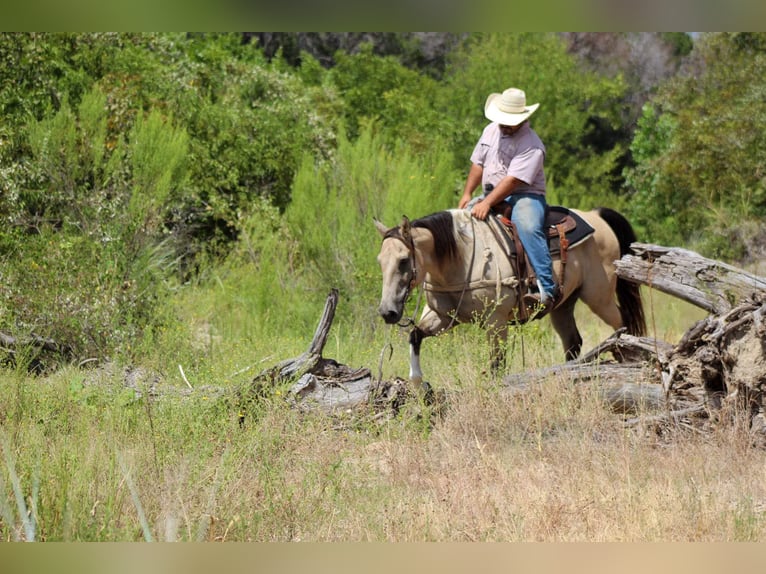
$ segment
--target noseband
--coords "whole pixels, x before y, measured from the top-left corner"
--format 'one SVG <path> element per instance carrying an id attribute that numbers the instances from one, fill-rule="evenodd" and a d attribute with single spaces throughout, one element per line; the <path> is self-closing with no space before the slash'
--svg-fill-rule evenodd
<path id="1" fill-rule="evenodd" d="M 403 236 L 398 228 L 392 228 L 384 236 L 383 241 L 390 238 L 394 238 L 404 244 L 408 251 L 411 267 L 412 276 L 408 284 L 404 300 L 406 301 L 411 291 L 415 284 L 417 277 L 417 271 L 414 241 L 410 233 L 409 240 L 408 242 Z"/>

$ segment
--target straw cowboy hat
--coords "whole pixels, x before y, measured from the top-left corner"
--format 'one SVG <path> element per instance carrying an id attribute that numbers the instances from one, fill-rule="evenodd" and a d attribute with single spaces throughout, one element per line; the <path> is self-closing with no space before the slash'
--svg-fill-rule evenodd
<path id="1" fill-rule="evenodd" d="M 516 88 L 509 88 L 501 93 L 493 93 L 489 95 L 485 103 L 484 109 L 486 118 L 502 125 L 515 126 L 521 123 L 528 118 L 536 111 L 540 104 L 538 103 L 527 106 L 525 92 Z"/>

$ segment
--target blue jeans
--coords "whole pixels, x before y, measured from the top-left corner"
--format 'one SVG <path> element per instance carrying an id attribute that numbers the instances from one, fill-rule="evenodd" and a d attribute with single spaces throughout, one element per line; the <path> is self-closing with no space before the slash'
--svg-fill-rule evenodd
<path id="1" fill-rule="evenodd" d="M 552 260 L 550 255 L 544 223 L 547 204 L 543 195 L 529 193 L 511 194 L 505 201 L 513 207 L 511 218 L 517 229 L 520 240 L 526 251 L 529 260 L 536 274 L 541 292 L 549 296 L 553 296 L 555 285 L 552 269 Z"/>
<path id="2" fill-rule="evenodd" d="M 517 229 L 520 240 L 536 275 L 541 293 L 549 296 L 553 296 L 555 285 L 552 268 L 552 261 L 548 247 L 544 223 L 547 204 L 544 195 L 529 193 L 517 193 L 508 197 L 504 201 L 513 207 L 511 219 Z M 469 211 L 476 202 L 480 201 L 484 196 L 475 197 L 466 207 Z"/>

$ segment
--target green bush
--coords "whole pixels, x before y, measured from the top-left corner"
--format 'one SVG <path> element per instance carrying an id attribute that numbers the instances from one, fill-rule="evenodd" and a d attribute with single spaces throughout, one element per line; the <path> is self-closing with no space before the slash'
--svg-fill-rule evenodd
<path id="1" fill-rule="evenodd" d="M 30 157 L 36 171 L 26 184 L 37 184 L 19 193 L 20 217 L 28 233 L 17 233 L 13 249 L 7 249 L 3 263 L 5 281 L 1 285 L 4 329 L 23 335 L 39 333 L 68 348 L 72 357 L 109 356 L 119 349 L 127 350 L 145 329 L 163 323 L 162 303 L 167 294 L 167 281 L 172 279 L 175 263 L 162 224 L 164 209 L 186 177 L 186 135 L 154 112 L 139 117 L 128 137 L 112 148 L 108 145 L 106 99 L 97 87 L 83 97 L 74 111 L 65 98 L 60 109 L 29 125 Z"/>
<path id="2" fill-rule="evenodd" d="M 632 145 L 636 166 L 628 171 L 627 180 L 631 190 L 630 213 L 652 240 L 692 244 L 706 254 L 715 257 L 738 258 L 746 252 L 749 238 L 734 230 L 744 222 L 757 221 L 766 214 L 766 180 L 763 175 L 762 151 L 766 144 L 761 126 L 766 120 L 766 73 L 766 52 L 762 34 L 715 34 L 706 36 L 695 46 L 696 62 L 693 73 L 666 84 L 646 107 Z"/>

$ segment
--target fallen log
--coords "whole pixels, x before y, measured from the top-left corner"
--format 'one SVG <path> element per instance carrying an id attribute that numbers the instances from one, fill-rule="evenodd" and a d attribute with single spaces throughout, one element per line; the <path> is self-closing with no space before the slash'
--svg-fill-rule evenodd
<path id="1" fill-rule="evenodd" d="M 628 255 L 616 262 L 618 276 L 665 292 L 709 311 L 710 315 L 694 324 L 671 350 L 658 353 L 656 359 L 661 375 L 662 386 L 669 401 L 689 403 L 688 411 L 694 414 L 696 419 L 720 422 L 744 421 L 747 427 L 760 437 L 756 441 L 763 444 L 766 434 L 766 279 L 724 263 L 705 258 L 689 250 L 633 243 L 634 255 Z M 666 422 L 673 417 L 660 417 L 657 421 Z"/>
<path id="2" fill-rule="evenodd" d="M 44 350 L 62 354 L 68 354 L 72 350 L 66 345 L 62 345 L 51 339 L 33 333 L 29 336 L 20 340 L 13 336 L 0 332 L 0 347 L 10 354 L 14 354 L 16 348 L 23 347 L 35 347 Z"/>
<path id="3" fill-rule="evenodd" d="M 40 374 L 46 371 L 49 359 L 62 358 L 69 361 L 72 357 L 72 350 L 70 346 L 59 343 L 55 340 L 32 333 L 28 336 L 19 338 L 0 331 L 0 362 L 11 364 L 16 364 L 19 356 L 23 357 L 26 362 L 26 367 L 30 373 Z M 24 348 L 24 352 L 19 351 Z"/>
<path id="4" fill-rule="evenodd" d="M 573 384 L 587 383 L 596 389 L 600 398 L 613 412 L 621 414 L 632 414 L 669 408 L 666 397 L 661 385 L 657 384 L 657 374 L 652 367 L 644 363 L 617 363 L 613 362 L 593 363 L 570 362 L 565 364 L 504 377 L 502 381 L 505 392 L 515 393 L 526 392 L 535 385 L 549 381 L 553 378 L 563 378 Z"/>
<path id="5" fill-rule="evenodd" d="M 615 262 L 617 275 L 630 281 L 648 286 L 681 299 L 713 313 L 722 313 L 728 311 L 740 301 L 756 294 L 766 292 L 766 279 L 752 274 L 722 262 L 706 258 L 692 251 L 679 248 L 640 243 L 632 243 L 633 255 L 626 255 Z"/>
<path id="6" fill-rule="evenodd" d="M 623 414 L 642 413 L 639 417 L 626 420 L 627 425 L 648 424 L 664 425 L 680 421 L 731 421 L 743 417 L 751 430 L 766 436 L 766 279 L 724 263 L 703 257 L 689 250 L 636 243 L 631 246 L 634 252 L 615 262 L 619 277 L 660 290 L 711 312 L 709 316 L 693 325 L 676 345 L 646 337 L 633 337 L 620 330 L 576 361 L 507 378 L 503 382 L 513 391 L 523 390 L 533 383 L 555 376 L 566 377 L 574 383 L 587 382 L 596 386 L 600 395 L 613 411 Z M 611 353 L 619 362 L 602 360 L 605 353 Z"/>

